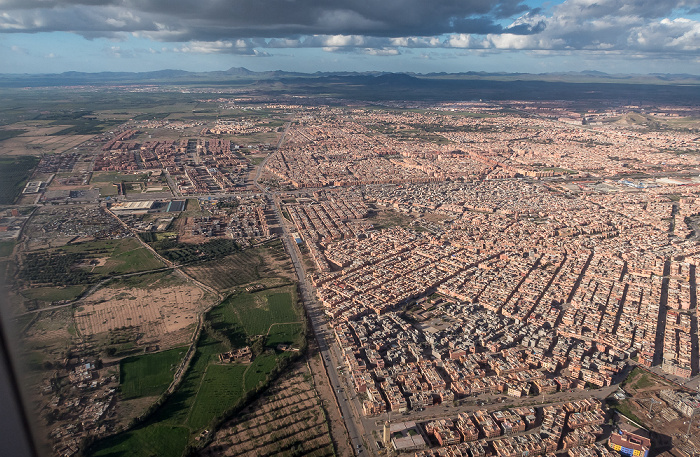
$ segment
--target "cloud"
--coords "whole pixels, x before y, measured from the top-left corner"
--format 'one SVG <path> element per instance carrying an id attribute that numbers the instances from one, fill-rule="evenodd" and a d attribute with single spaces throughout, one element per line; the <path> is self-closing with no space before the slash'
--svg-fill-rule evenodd
<path id="1" fill-rule="evenodd" d="M 690 20 L 688 19 L 678 18 L 672 20 L 666 19 L 635 28 L 629 34 L 628 41 L 631 48 L 647 51 L 657 51 L 696 52 L 700 51 L 700 22 Z"/>
<path id="2" fill-rule="evenodd" d="M 358 0 L 269 0 L 263 4 L 258 0 L 55 0 L 0 0 L 0 33 L 65 31 L 79 34 L 89 39 L 103 37 L 121 41 L 134 36 L 167 43 L 178 43 L 170 51 L 185 53 L 266 56 L 275 49 L 294 48 L 316 48 L 331 52 L 352 52 L 380 56 L 399 55 L 413 49 L 454 49 L 484 52 L 507 51 L 580 51 L 637 55 L 673 53 L 696 59 L 700 48 L 700 22 L 687 17 L 700 9 L 700 0 L 567 0 L 552 6 L 532 8 L 521 0 L 389 0 L 377 2 Z"/>
<path id="3" fill-rule="evenodd" d="M 222 41 L 210 42 L 196 41 L 188 43 L 178 48 L 173 49 L 174 52 L 203 54 L 232 54 L 248 56 L 268 56 L 268 53 L 259 51 L 255 49 L 255 43 L 249 40 L 239 39 L 234 41 Z"/>
<path id="4" fill-rule="evenodd" d="M 304 35 L 364 35 L 389 37 L 410 36 L 433 36 L 448 33 L 483 33 L 496 31 L 501 27 L 496 23 L 501 19 L 524 13 L 530 9 L 520 0 L 437 0 L 430 2 L 423 0 L 394 0 L 379 2 L 369 2 L 365 0 L 269 0 L 262 4 L 257 0 L 207 0 L 203 1 L 187 0 L 174 1 L 168 0 L 57 0 L 50 2 L 43 0 L 0 0 L 0 10 L 5 12 L 0 19 L 0 29 L 33 32 L 53 30 L 70 31 L 81 34 L 103 30 L 106 34 L 116 31 L 148 34 L 151 38 L 166 41 L 213 41 L 240 38 L 292 38 Z"/>

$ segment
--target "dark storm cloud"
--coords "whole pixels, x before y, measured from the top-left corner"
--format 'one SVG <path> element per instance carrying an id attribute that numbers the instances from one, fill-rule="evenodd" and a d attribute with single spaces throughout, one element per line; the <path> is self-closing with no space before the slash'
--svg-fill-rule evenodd
<path id="1" fill-rule="evenodd" d="M 92 33 L 101 29 L 107 32 L 145 32 L 154 39 L 185 41 L 194 40 L 211 41 L 226 39 L 258 37 L 281 38 L 299 35 L 329 34 L 386 36 L 428 36 L 449 33 L 497 33 L 500 28 L 495 21 L 528 11 L 522 0 L 445 0 L 428 2 L 424 0 L 327 0 L 322 2 L 317 0 L 197 0 L 178 1 L 166 0 L 129 0 L 95 1 L 85 0 L 29 1 L 5 0 L 0 2 L 0 30 L 32 32 L 54 30 Z M 125 20 L 124 16 L 130 16 L 131 20 Z"/>
<path id="2" fill-rule="evenodd" d="M 0 33 L 65 31 L 79 34 L 89 39 L 104 37 L 119 40 L 133 36 L 178 44 L 170 50 L 191 53 L 222 53 L 257 56 L 269 55 L 264 50 L 287 48 L 319 48 L 333 52 L 354 52 L 382 56 L 396 55 L 414 48 L 451 48 L 485 50 L 589 51 L 643 53 L 677 53 L 696 58 L 700 48 L 700 21 L 684 16 L 700 10 L 700 0 L 569 0 L 546 8 L 530 8 L 521 0 L 322 0 L 110 0 L 0 0 Z"/>

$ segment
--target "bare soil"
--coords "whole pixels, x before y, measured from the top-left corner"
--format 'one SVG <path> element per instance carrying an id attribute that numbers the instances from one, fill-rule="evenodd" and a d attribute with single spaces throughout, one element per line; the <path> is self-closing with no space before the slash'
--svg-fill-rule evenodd
<path id="1" fill-rule="evenodd" d="M 238 417 L 226 423 L 217 433 L 213 442 L 200 454 L 208 456 L 254 456 L 265 455 L 272 456 L 295 455 L 332 456 L 334 451 L 326 415 L 328 407 L 318 393 L 307 365 L 300 361 L 295 367 L 270 387 L 263 396 L 240 413 Z"/>
<path id="2" fill-rule="evenodd" d="M 205 290 L 188 284 L 183 284 L 154 289 L 128 288 L 101 288 L 85 299 L 75 316 L 76 325 L 82 336 L 94 335 L 129 326 L 140 326 L 146 339 L 160 339 L 165 335 L 182 330 L 196 322 L 198 311 L 207 307 L 211 299 L 207 299 Z"/>

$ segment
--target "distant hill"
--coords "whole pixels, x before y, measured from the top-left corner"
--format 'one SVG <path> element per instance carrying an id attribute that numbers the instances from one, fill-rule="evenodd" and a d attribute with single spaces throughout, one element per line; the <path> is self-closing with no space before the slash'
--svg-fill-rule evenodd
<path id="1" fill-rule="evenodd" d="M 97 73 L 69 72 L 58 74 L 0 74 L 0 88 L 83 86 L 122 86 L 146 84 L 177 86 L 243 87 L 263 93 L 282 95 L 293 93 L 310 96 L 368 100 L 427 100 L 484 99 L 601 100 L 632 103 L 642 100 L 663 103 L 700 103 L 700 76 L 684 74 L 660 74 L 638 75 L 611 74 L 595 71 L 533 74 L 496 72 L 431 73 L 427 74 L 379 72 L 325 72 L 305 73 L 281 71 L 256 72 L 242 67 L 233 67 L 223 71 L 191 72 L 180 70 L 166 70 L 147 72 L 101 72 Z"/>

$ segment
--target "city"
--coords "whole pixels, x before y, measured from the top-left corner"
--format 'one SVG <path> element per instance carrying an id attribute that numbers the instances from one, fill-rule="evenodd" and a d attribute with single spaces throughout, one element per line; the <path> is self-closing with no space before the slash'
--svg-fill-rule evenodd
<path id="1" fill-rule="evenodd" d="M 49 455 L 125 455 L 126 449 L 143 448 L 143 455 L 257 455 L 346 455 L 485 456 L 566 455 L 574 457 L 629 455 L 695 455 L 699 447 L 700 375 L 698 344 L 697 267 L 700 263 L 700 142 L 697 105 L 548 100 L 365 102 L 340 103 L 315 97 L 162 89 L 137 86 L 107 88 L 125 98 L 124 106 L 90 108 L 67 116 L 56 99 L 41 114 L 15 119 L 0 129 L 4 178 L 18 188 L 3 201 L 0 234 L 3 269 L 38 429 L 40 448 Z M 156 95 L 152 105 L 127 106 L 145 92 Z"/>

